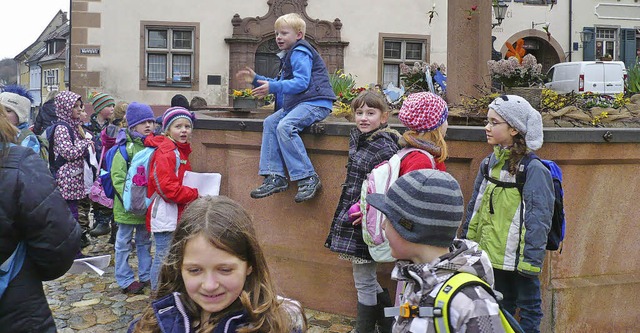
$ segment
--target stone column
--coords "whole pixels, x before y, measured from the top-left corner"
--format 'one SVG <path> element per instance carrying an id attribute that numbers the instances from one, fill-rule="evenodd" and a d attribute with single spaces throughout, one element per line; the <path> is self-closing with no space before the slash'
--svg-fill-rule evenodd
<path id="1" fill-rule="evenodd" d="M 490 80 L 488 74 L 487 61 L 491 59 L 492 44 L 491 40 L 492 0 L 459 0 L 455 1 L 448 1 L 447 37 L 447 99 L 450 104 L 459 104 L 464 96 L 478 96 L 479 92 L 475 85 L 490 86 Z M 477 8 L 470 16 L 468 11 L 477 4 Z"/>

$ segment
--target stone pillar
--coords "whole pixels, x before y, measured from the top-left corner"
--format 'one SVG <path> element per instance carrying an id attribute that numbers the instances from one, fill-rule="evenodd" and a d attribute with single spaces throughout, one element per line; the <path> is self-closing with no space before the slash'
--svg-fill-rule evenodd
<path id="1" fill-rule="evenodd" d="M 485 86 L 490 86 L 490 80 L 488 74 L 487 61 L 491 59 L 492 44 L 491 40 L 492 0 L 458 0 L 456 1 L 448 1 L 447 31 L 448 35 L 447 52 L 447 99 L 449 104 L 459 104 L 464 96 L 478 96 L 479 92 L 474 85 Z M 471 8 L 477 4 L 477 9 L 470 15 Z"/>

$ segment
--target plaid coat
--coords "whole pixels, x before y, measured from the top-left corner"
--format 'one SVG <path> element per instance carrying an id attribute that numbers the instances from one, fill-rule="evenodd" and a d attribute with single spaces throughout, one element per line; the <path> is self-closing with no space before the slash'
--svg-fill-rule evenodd
<path id="1" fill-rule="evenodd" d="M 373 168 L 391 157 L 399 150 L 398 141 L 400 134 L 387 125 L 383 125 L 375 131 L 367 133 L 361 133 L 356 127 L 351 131 L 349 143 L 349 157 L 347 165 L 347 173 L 345 182 L 342 186 L 342 192 L 325 245 L 331 251 L 350 255 L 367 260 L 372 260 L 366 244 L 363 239 L 361 226 L 353 226 L 349 220 L 348 213 L 349 208 L 360 199 L 362 183 Z"/>

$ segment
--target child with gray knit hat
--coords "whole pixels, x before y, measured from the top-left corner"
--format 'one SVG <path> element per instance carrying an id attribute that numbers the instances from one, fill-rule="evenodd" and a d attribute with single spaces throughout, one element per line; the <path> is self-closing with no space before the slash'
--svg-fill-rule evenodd
<path id="1" fill-rule="evenodd" d="M 489 106 L 485 128 L 487 142 L 493 146 L 493 153 L 483 160 L 475 180 L 473 194 L 467 208 L 466 220 L 462 229 L 461 236 L 477 242 L 481 248 L 488 253 L 495 272 L 495 289 L 505 294 L 502 303 L 507 311 L 514 315 L 517 305 L 520 309 L 520 323 L 525 332 L 538 332 L 542 316 L 539 275 L 545 258 L 547 238 L 551 225 L 555 201 L 554 189 L 550 172 L 532 152 L 543 145 L 542 119 L 539 113 L 522 97 L 514 95 L 504 95 L 495 99 Z"/>
<path id="2" fill-rule="evenodd" d="M 474 275 L 489 285 L 493 285 L 493 274 L 490 261 L 486 254 L 478 248 L 478 244 L 472 241 L 456 239 L 455 235 L 463 215 L 463 197 L 458 182 L 448 173 L 431 169 L 424 169 L 410 172 L 399 178 L 391 185 L 386 194 L 369 194 L 366 201 L 385 215 L 383 227 L 394 257 L 399 259 L 392 273 L 392 278 L 406 284 L 401 297 L 401 307 L 384 309 L 387 316 L 396 316 L 393 332 L 433 332 L 438 321 L 424 309 L 433 309 L 434 298 L 429 296 L 443 288 L 450 278 L 462 272 Z M 480 328 L 479 332 L 503 332 L 497 301 L 485 288 L 477 284 L 473 284 L 460 288 L 448 302 L 449 313 L 456 313 L 460 317 L 449 316 L 450 322 L 445 324 L 452 328 L 452 332 L 469 331 L 473 328 Z M 400 309 L 415 309 L 409 315 Z"/>

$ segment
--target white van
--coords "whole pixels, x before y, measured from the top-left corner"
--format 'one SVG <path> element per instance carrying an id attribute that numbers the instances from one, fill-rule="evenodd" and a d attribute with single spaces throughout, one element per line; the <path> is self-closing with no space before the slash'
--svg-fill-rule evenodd
<path id="1" fill-rule="evenodd" d="M 580 62 L 566 62 L 553 65 L 548 71 L 546 87 L 559 93 L 568 93 L 572 91 L 579 93 L 590 92 L 612 95 L 624 92 L 626 76 L 627 74 L 624 62 L 620 61 L 584 61 Z"/>

